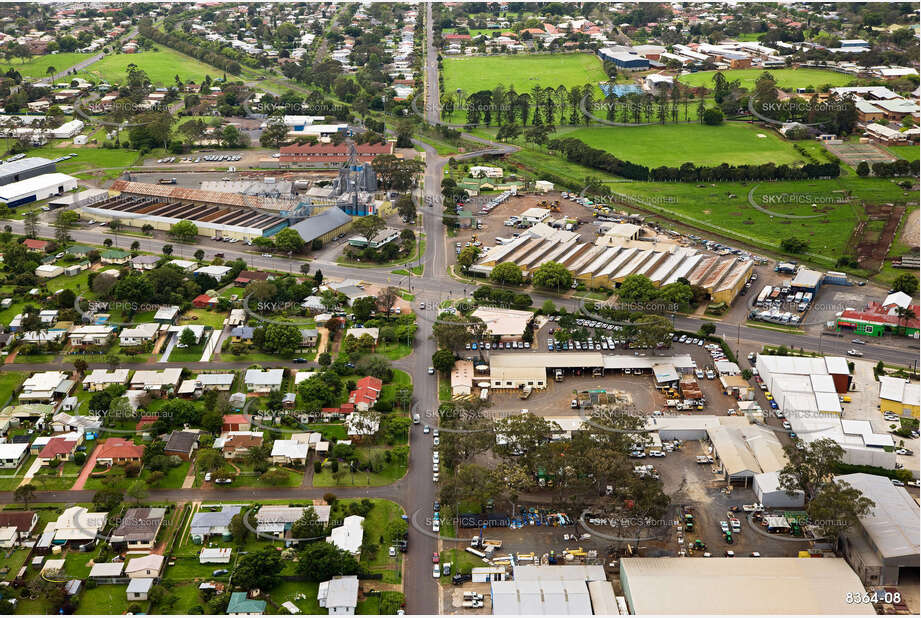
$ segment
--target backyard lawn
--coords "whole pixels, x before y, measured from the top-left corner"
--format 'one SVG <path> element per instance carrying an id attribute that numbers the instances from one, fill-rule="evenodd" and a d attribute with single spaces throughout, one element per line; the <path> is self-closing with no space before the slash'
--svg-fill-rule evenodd
<path id="1" fill-rule="evenodd" d="M 100 585 L 92 589 L 84 588 L 80 595 L 80 604 L 75 614 L 98 614 L 117 615 L 126 613 L 129 604 L 126 595 L 127 585 Z M 146 607 L 147 602 L 136 602 L 142 607 Z"/>
<path id="2" fill-rule="evenodd" d="M 28 375 L 24 373 L 14 372 L 5 372 L 0 375 L 0 405 L 4 406 L 8 404 L 12 396 L 14 390 L 23 382 Z"/>
<path id="3" fill-rule="evenodd" d="M 802 68 L 794 69 L 777 69 L 767 71 L 772 74 L 779 88 L 802 88 L 811 87 L 818 89 L 826 84 L 835 87 L 844 86 L 855 80 L 853 76 L 820 69 Z M 722 71 L 725 78 L 729 81 L 739 80 L 742 87 L 753 91 L 756 80 L 766 71 L 759 69 L 738 69 Z M 716 71 L 703 71 L 680 76 L 678 81 L 693 87 L 703 86 L 709 89 L 713 88 L 713 77 Z"/>
<path id="4" fill-rule="evenodd" d="M 379 486 L 388 485 L 402 478 L 406 472 L 406 465 L 398 462 L 394 459 L 389 464 L 385 464 L 379 472 L 360 471 L 350 472 L 346 463 L 340 463 L 340 471 L 346 471 L 338 484 L 329 465 L 324 466 L 320 473 L 315 473 L 313 477 L 313 487 Z M 369 459 L 369 449 L 365 447 L 357 447 L 354 454 L 362 464 Z M 388 446 L 373 446 L 370 450 L 371 459 L 377 454 L 389 450 Z"/>

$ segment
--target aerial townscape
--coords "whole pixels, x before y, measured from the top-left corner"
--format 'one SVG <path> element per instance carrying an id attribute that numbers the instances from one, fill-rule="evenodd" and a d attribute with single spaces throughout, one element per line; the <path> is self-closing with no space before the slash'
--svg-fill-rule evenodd
<path id="1" fill-rule="evenodd" d="M 921 443 L 921 299 L 919 8 L 918 3 L 779 2 L 108 2 L 0 2 L 0 615 L 862 615 L 921 614 Z"/>

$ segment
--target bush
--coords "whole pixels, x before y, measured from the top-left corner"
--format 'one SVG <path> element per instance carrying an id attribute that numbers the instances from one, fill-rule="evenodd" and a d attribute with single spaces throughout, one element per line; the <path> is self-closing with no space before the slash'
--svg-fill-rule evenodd
<path id="1" fill-rule="evenodd" d="M 338 499 L 336 495 L 332 493 L 328 493 L 324 494 L 323 498 L 326 503 L 330 505 L 334 505 L 337 501 Z"/>
<path id="2" fill-rule="evenodd" d="M 313 465 L 315 474 L 319 474 L 321 472 L 322 468 L 322 463 L 319 461 L 314 461 Z"/>

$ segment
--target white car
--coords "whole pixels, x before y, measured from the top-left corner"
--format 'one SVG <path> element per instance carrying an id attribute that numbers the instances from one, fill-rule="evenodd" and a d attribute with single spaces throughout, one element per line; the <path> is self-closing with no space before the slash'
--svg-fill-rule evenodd
<path id="1" fill-rule="evenodd" d="M 438 564 L 434 564 L 432 574 L 433 578 L 438 578 L 441 576 L 440 569 L 440 565 Z"/>
<path id="2" fill-rule="evenodd" d="M 440 438 L 436 436 L 433 439 L 433 445 L 435 446 L 439 446 L 440 444 Z"/>
<path id="3" fill-rule="evenodd" d="M 432 455 L 433 463 L 440 463 L 440 459 L 439 452 L 437 451 L 433 451 Z"/>
<path id="4" fill-rule="evenodd" d="M 438 519 L 434 519 L 433 522 L 432 526 L 433 532 L 437 532 L 436 533 L 440 531 L 440 522 Z M 438 567 L 436 564 L 435 569 L 435 573 L 439 572 L 438 571 Z"/>
<path id="5" fill-rule="evenodd" d="M 272 254 L 268 253 L 263 253 L 262 256 L 264 258 L 271 258 L 273 257 Z"/>
<path id="6" fill-rule="evenodd" d="M 855 349 L 851 349 L 847 351 L 848 356 L 859 357 L 863 357 L 864 355 L 863 353 Z"/>
<path id="7" fill-rule="evenodd" d="M 434 462 L 432 466 L 433 473 L 438 473 L 439 471 L 439 464 L 438 462 Z"/>
<path id="8" fill-rule="evenodd" d="M 436 473 L 433 473 L 433 478 L 432 476 L 433 483 L 438 483 L 439 481 L 439 475 L 436 471 Z"/>
<path id="9" fill-rule="evenodd" d="M 429 375 L 433 375 L 435 372 L 434 367 L 430 366 L 429 368 L 428 366 L 428 373 Z"/>

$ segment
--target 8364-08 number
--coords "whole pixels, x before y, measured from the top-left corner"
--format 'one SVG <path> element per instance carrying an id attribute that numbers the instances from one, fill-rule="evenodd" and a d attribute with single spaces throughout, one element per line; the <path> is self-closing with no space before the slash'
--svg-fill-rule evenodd
<path id="1" fill-rule="evenodd" d="M 897 604 L 901 603 L 901 594 L 898 592 L 889 592 L 891 591 L 877 592 L 876 591 L 869 593 L 864 592 L 852 593 L 850 592 L 846 594 L 846 602 L 850 604 L 873 604 L 878 603 Z"/>

